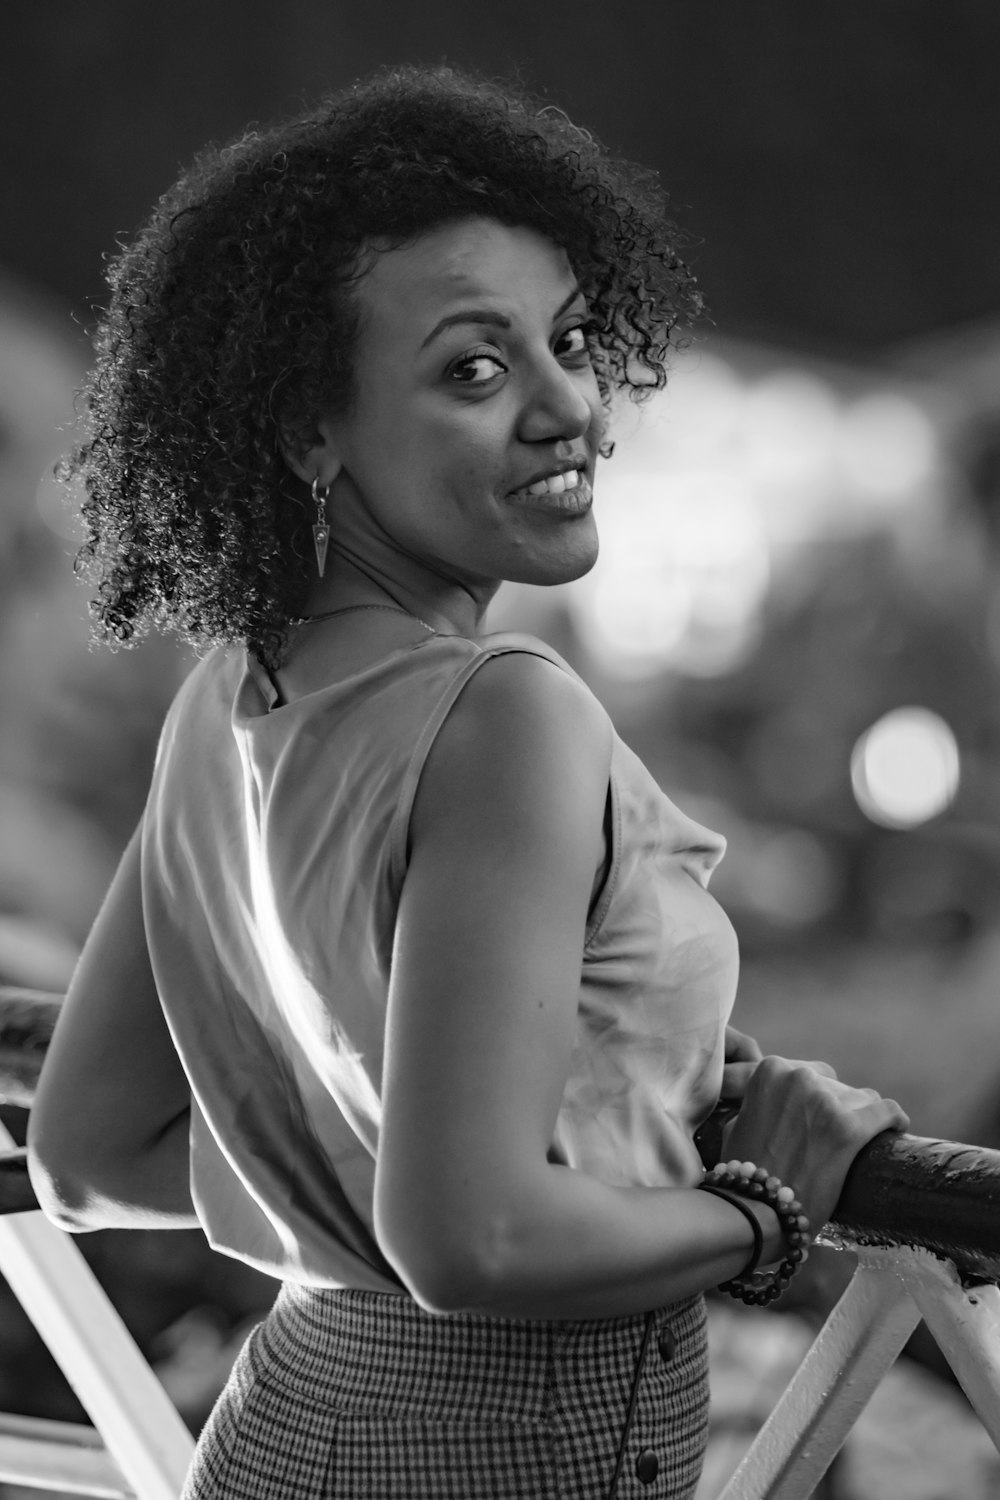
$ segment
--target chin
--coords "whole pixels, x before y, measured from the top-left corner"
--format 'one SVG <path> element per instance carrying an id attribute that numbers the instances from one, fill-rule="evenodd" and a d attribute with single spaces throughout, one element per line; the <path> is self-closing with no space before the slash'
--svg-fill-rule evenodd
<path id="1" fill-rule="evenodd" d="M 554 586 L 575 581 L 589 573 L 596 563 L 598 555 L 597 537 L 586 545 L 564 547 L 557 556 L 525 558 L 517 572 L 508 574 L 509 581 L 540 586 Z"/>

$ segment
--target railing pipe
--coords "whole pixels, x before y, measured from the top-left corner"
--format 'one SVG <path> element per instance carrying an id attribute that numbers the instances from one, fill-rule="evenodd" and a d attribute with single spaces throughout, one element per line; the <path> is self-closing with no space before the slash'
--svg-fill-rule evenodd
<path id="1" fill-rule="evenodd" d="M 902 1243 L 923 1248 L 953 1262 L 965 1284 L 1000 1281 L 1000 1150 L 887 1131 L 864 1147 L 851 1167 L 832 1222 L 823 1235 L 824 1242 L 846 1249 L 854 1245 L 893 1246 Z"/>

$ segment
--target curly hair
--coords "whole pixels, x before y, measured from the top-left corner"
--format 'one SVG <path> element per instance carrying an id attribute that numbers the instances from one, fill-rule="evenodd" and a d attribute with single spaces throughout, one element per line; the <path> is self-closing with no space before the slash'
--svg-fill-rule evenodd
<path id="1" fill-rule="evenodd" d="M 358 316 L 353 291 L 373 246 L 399 246 L 442 224 L 474 215 L 534 229 L 564 249 L 590 305 L 592 355 L 604 403 L 623 390 L 636 400 L 664 385 L 671 341 L 702 309 L 656 174 L 614 158 L 561 112 L 452 69 L 388 69 L 300 117 L 204 153 L 156 206 L 147 224 L 109 266 L 111 299 L 96 334 L 97 362 L 83 391 L 84 439 L 60 468 L 64 480 L 83 479 L 85 538 L 76 567 L 97 589 L 91 607 L 96 637 L 127 645 L 153 625 L 178 631 L 198 648 L 240 641 L 269 665 L 277 665 L 304 595 L 309 541 L 308 489 L 285 464 L 279 436 L 309 428 L 319 414 L 349 407 Z"/>

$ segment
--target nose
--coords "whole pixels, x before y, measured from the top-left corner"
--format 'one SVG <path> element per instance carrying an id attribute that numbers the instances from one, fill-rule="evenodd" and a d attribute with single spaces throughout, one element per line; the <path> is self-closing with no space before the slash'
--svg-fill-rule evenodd
<path id="1" fill-rule="evenodd" d="M 534 370 L 526 391 L 520 423 L 520 435 L 523 441 L 540 442 L 579 438 L 596 422 L 600 422 L 602 410 L 595 374 L 590 366 L 568 369 L 548 352 L 546 357 Z"/>

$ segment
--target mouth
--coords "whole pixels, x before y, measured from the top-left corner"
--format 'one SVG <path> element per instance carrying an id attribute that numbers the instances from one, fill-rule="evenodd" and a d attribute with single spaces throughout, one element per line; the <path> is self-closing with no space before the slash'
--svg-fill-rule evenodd
<path id="1" fill-rule="evenodd" d="M 592 502 L 592 488 L 587 476 L 583 460 L 561 467 L 532 481 L 522 488 L 511 493 L 508 497 L 509 502 L 517 505 L 579 515 L 589 509 Z"/>

